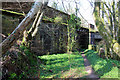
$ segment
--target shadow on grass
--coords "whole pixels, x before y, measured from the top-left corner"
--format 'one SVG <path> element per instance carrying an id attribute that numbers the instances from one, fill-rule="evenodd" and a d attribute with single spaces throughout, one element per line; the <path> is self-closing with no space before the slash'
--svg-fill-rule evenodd
<path id="1" fill-rule="evenodd" d="M 57 78 L 61 78 L 62 76 L 61 75 L 65 72 L 70 70 L 70 68 L 73 69 L 83 69 L 84 67 L 84 63 L 83 59 L 81 55 L 77 55 L 69 54 L 71 55 L 67 54 L 65 55 L 63 54 L 59 54 L 61 55 L 56 56 L 58 55 L 50 55 L 42 58 L 40 58 L 44 60 L 45 58 L 45 64 L 47 64 L 42 66 L 44 67 L 41 67 L 40 72 L 40 78 L 51 78 L 52 77 Z M 65 75 L 67 75 L 66 73 Z"/>
<path id="2" fill-rule="evenodd" d="M 106 75 L 106 77 L 108 77 L 109 78 L 110 77 L 111 78 L 111 76 L 115 75 L 112 72 L 110 72 L 113 69 L 114 66 L 113 66 L 113 64 L 112 64 L 113 62 L 119 62 L 114 60 L 110 60 L 110 59 L 107 60 L 107 59 L 103 59 L 103 58 L 101 58 L 97 55 L 97 52 L 93 51 L 93 50 L 86 50 L 84 52 L 87 57 L 87 59 L 88 59 L 94 70 L 94 69 L 96 74 L 100 77 L 104 76 L 104 75 Z M 109 75 L 106 75 L 106 73 L 109 73 Z M 120 63 L 116 65 L 119 65 Z M 114 72 L 114 73 L 116 73 Z M 109 72 L 110 72 L 110 73 Z M 112 74 L 113 74 L 113 75 Z M 117 75 L 116 76 L 117 76 Z"/>

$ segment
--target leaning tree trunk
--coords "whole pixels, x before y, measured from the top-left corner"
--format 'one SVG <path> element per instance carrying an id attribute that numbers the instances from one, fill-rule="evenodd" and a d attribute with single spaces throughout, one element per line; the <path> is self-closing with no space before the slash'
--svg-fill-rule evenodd
<path id="1" fill-rule="evenodd" d="M 39 10 L 34 21 L 32 26 L 29 31 L 26 31 L 25 29 L 23 39 L 22 43 L 23 43 L 29 47 L 30 47 L 31 40 L 35 38 L 33 37 L 37 34 L 38 30 L 38 26 L 40 25 L 44 12 L 44 10 L 41 11 Z"/>
<path id="2" fill-rule="evenodd" d="M 112 38 L 112 37 L 109 33 L 105 28 L 105 25 L 103 21 L 100 16 L 100 2 L 95 2 L 95 10 L 94 14 L 95 18 L 95 21 L 97 28 L 101 35 L 108 45 L 110 49 L 112 49 L 120 58 L 120 46 L 118 42 Z"/>
<path id="3" fill-rule="evenodd" d="M 30 23 L 32 19 L 36 14 L 38 11 L 44 9 L 45 6 L 47 6 L 48 0 L 36 0 L 36 3 L 35 1 L 34 5 L 27 15 L 18 26 L 10 35 L 11 36 L 9 36 L 1 43 L 0 44 L 0 49 L 2 46 L 2 54 L 0 54 L 1 55 L 5 54 L 8 50 L 10 48 L 12 47 L 10 46 L 14 46 L 13 45 L 19 38 L 23 33 L 23 32 L 26 28 L 29 23 Z"/>

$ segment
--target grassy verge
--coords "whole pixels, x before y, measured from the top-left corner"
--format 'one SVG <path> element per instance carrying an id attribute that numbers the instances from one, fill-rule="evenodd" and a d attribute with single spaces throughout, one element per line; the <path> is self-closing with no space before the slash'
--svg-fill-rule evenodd
<path id="1" fill-rule="evenodd" d="M 98 53 L 92 50 L 86 50 L 85 52 L 84 50 L 86 57 L 87 55 L 87 58 L 90 62 L 93 68 L 100 78 L 119 78 L 120 76 L 120 61 L 109 59 L 105 59 L 101 58 L 96 54 Z"/>
<path id="2" fill-rule="evenodd" d="M 75 54 L 66 54 L 68 53 L 62 54 L 57 54 L 49 55 L 39 56 L 39 57 L 42 61 L 43 64 L 40 65 L 40 78 L 72 78 L 70 77 L 74 78 L 72 77 L 77 78 L 75 77 L 79 78 L 84 76 L 88 73 L 85 72 L 84 63 L 84 61 L 81 55 L 79 55 L 79 52 L 75 52 Z"/>

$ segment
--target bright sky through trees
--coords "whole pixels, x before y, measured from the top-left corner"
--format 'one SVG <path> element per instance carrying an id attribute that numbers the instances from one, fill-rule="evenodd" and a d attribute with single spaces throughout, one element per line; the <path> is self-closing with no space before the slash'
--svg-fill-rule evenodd
<path id="1" fill-rule="evenodd" d="M 77 12 L 76 11 L 76 3 L 77 5 L 78 12 L 77 13 L 78 17 L 80 17 L 82 15 L 84 18 L 85 19 L 89 22 L 87 23 L 91 23 L 94 24 L 93 15 L 92 17 L 93 9 L 93 8 L 89 2 L 89 0 L 50 0 L 48 5 L 51 6 L 52 6 L 54 2 L 57 4 L 57 9 L 60 10 L 61 10 L 70 14 L 73 13 Z"/>

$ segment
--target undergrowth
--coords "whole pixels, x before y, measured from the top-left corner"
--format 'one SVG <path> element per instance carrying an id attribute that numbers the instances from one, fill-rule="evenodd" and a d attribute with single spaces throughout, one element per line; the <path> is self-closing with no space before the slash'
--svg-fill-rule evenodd
<path id="1" fill-rule="evenodd" d="M 10 59 L 7 64 L 3 65 L 7 68 L 8 72 L 7 74 L 9 75 L 6 77 L 8 80 L 14 80 L 12 79 L 18 80 L 30 78 L 36 78 L 39 67 L 38 66 L 38 61 L 37 56 L 30 52 L 30 51 L 27 47 L 23 46 L 20 46 L 19 49 L 15 49 L 17 50 L 17 52 L 13 54 L 14 53 L 8 53 L 10 54 L 6 57 L 8 57 L 9 55 Z"/>
<path id="2" fill-rule="evenodd" d="M 16 79 L 14 80 L 29 79 L 35 79 L 52 78 L 78 78 L 82 77 L 82 78 L 88 73 L 85 70 L 84 65 L 84 61 L 82 57 L 79 53 L 80 52 L 74 52 L 71 54 L 63 53 L 65 54 L 53 54 L 49 55 L 37 56 L 33 53 L 31 53 L 29 49 L 24 46 L 20 46 L 19 50 L 21 50 L 17 52 L 17 56 L 16 58 L 14 57 L 10 57 L 12 58 L 9 62 L 9 64 L 7 64 L 8 71 L 9 73 L 8 80 L 12 80 Z M 13 69 L 13 70 L 10 68 L 11 66 Z M 10 64 L 12 65 L 9 65 Z"/>

